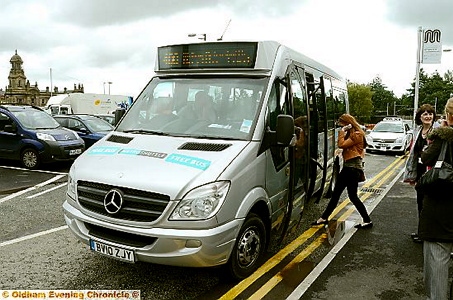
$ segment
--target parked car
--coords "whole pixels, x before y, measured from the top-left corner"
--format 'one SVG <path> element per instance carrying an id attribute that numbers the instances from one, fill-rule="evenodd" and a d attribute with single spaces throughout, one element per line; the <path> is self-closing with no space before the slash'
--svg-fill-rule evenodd
<path id="1" fill-rule="evenodd" d="M 112 125 L 106 121 L 99 118 L 93 115 L 77 114 L 70 114 L 68 115 L 55 115 L 54 117 L 57 122 L 62 126 L 72 130 L 76 132 L 85 142 L 86 149 L 88 148 L 103 137 L 114 129 Z"/>
<path id="2" fill-rule="evenodd" d="M 403 154 L 408 150 L 411 144 L 412 136 L 412 131 L 407 123 L 404 122 L 401 118 L 393 117 L 388 117 L 377 123 L 371 131 L 370 130 L 366 136 L 367 146 L 367 152 L 377 151 L 382 152 L 393 152 Z"/>
<path id="3" fill-rule="evenodd" d="M 0 105 L 0 158 L 15 160 L 20 160 L 23 166 L 30 169 L 36 169 L 42 163 L 73 160 L 81 154 L 85 148 L 85 142 L 73 131 L 62 127 L 54 118 L 38 107 L 26 105 Z"/>
<path id="4" fill-rule="evenodd" d="M 106 121 L 112 125 L 114 126 L 116 125 L 115 122 L 115 115 L 113 114 L 96 114 L 95 116 L 100 118 Z"/>

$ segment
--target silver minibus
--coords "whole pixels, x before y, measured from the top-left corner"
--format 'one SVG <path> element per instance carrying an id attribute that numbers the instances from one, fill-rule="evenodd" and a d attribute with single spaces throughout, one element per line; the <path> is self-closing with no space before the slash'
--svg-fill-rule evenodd
<path id="1" fill-rule="evenodd" d="M 328 194 L 333 187 L 341 163 L 335 153 L 336 121 L 340 115 L 348 111 L 346 80 L 331 69 L 275 41 L 220 41 L 162 46 L 158 48 L 154 75 L 122 118 L 114 130 L 81 155 L 70 168 L 66 198 L 63 205 L 65 220 L 71 231 L 95 252 L 127 262 L 141 261 L 167 265 L 197 267 L 224 266 L 234 279 L 246 278 L 261 265 L 269 242 L 281 240 L 300 221 L 306 200 Z"/>

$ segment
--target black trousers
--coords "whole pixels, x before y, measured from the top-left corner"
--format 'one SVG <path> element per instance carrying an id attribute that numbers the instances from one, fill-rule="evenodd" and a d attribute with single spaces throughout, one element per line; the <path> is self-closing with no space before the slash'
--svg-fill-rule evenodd
<path id="1" fill-rule="evenodd" d="M 356 208 L 365 223 L 371 222 L 371 220 L 363 203 L 358 196 L 358 185 L 360 173 L 358 169 L 350 167 L 343 167 L 337 179 L 337 181 L 330 200 L 324 212 L 321 217 L 327 220 L 330 216 L 338 204 L 341 195 L 345 188 L 347 188 L 347 192 L 350 200 Z"/>

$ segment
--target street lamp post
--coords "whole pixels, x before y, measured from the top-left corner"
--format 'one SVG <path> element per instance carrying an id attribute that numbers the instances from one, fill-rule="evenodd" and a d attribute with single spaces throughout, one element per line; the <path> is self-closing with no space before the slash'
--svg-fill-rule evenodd
<path id="1" fill-rule="evenodd" d="M 105 95 L 105 84 L 108 84 L 108 94 L 110 94 L 110 85 L 113 83 L 110 81 L 108 82 L 103 82 L 103 92 Z"/>

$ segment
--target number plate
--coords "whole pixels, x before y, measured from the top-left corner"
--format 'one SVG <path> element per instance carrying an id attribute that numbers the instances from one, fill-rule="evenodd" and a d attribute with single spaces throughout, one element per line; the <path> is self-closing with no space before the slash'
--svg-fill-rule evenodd
<path id="1" fill-rule="evenodd" d="M 121 248 L 103 243 L 97 241 L 91 240 L 90 241 L 90 249 L 98 253 L 114 258 L 124 261 L 131 262 L 135 262 L 135 258 L 134 251 Z"/>
<path id="2" fill-rule="evenodd" d="M 82 153 L 82 149 L 72 149 L 71 151 L 70 149 L 69 155 L 77 155 Z"/>

